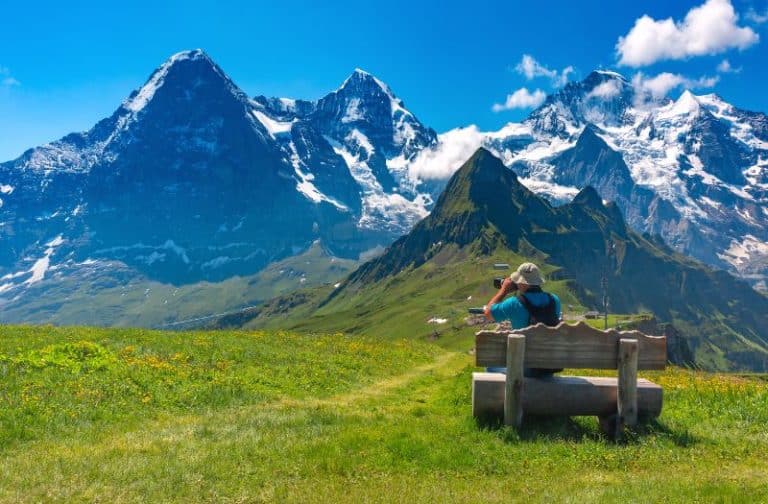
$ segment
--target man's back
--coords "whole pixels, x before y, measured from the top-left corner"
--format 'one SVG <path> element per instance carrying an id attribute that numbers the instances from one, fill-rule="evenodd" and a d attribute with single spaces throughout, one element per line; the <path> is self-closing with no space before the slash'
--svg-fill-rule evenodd
<path id="1" fill-rule="evenodd" d="M 522 302 L 516 296 L 512 296 L 499 303 L 490 306 L 490 313 L 495 321 L 509 320 L 513 329 L 517 329 L 527 327 L 530 323 L 530 314 Z M 529 303 L 535 307 L 543 307 L 550 303 L 550 295 L 555 305 L 554 307 L 557 320 L 561 318 L 561 304 L 557 295 L 541 291 L 537 292 L 527 292 L 523 294 Z"/>

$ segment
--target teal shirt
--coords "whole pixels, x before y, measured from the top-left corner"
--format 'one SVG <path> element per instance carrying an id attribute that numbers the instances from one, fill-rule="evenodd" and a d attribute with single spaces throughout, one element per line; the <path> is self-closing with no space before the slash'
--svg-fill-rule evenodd
<path id="1" fill-rule="evenodd" d="M 511 296 L 501 302 L 495 304 L 490 307 L 490 312 L 494 320 L 498 322 L 505 320 L 509 320 L 513 329 L 519 329 L 529 326 L 529 314 L 524 305 L 518 300 L 516 296 Z M 536 292 L 524 294 L 529 302 L 535 306 L 545 306 L 549 301 L 546 292 Z M 561 308 L 561 304 L 557 295 L 551 294 L 554 299 L 555 305 L 555 310 L 558 318 L 562 318 Z"/>

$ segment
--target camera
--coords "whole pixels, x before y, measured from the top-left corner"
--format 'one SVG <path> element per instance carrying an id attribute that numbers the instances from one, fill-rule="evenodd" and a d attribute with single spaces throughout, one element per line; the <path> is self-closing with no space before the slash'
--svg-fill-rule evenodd
<path id="1" fill-rule="evenodd" d="M 501 288 L 505 278 L 494 278 L 493 281 L 494 288 L 499 289 Z M 512 283 L 512 290 L 517 290 L 517 284 L 513 282 Z"/>

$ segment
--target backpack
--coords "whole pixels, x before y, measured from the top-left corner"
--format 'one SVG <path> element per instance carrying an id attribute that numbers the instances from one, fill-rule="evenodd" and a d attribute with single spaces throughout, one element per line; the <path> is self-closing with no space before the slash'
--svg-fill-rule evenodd
<path id="1" fill-rule="evenodd" d="M 519 294 L 517 298 L 525 308 L 529 315 L 529 324 L 532 325 L 539 323 L 554 327 L 558 325 L 560 321 L 556 312 L 556 305 L 553 296 L 549 293 L 545 293 L 548 297 L 548 304 L 541 306 L 535 306 L 526 298 L 524 294 Z"/>
<path id="2" fill-rule="evenodd" d="M 539 323 L 543 323 L 547 326 L 557 326 L 560 322 L 556 310 L 556 305 L 553 297 L 550 293 L 546 293 L 548 297 L 548 304 L 541 306 L 536 306 L 530 303 L 524 294 L 518 294 L 517 298 L 525 308 L 529 314 L 529 324 L 532 325 Z M 537 378 L 547 377 L 564 369 L 560 368 L 554 369 L 546 368 L 526 368 L 524 372 L 526 377 Z"/>

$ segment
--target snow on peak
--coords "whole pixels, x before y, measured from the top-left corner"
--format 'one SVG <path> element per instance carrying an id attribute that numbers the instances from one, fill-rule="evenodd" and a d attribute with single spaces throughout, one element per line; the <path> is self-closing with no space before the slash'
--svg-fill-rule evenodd
<path id="1" fill-rule="evenodd" d="M 417 127 L 418 122 L 413 114 L 405 108 L 403 101 L 396 96 L 386 83 L 360 68 L 356 68 L 353 72 L 334 93 L 339 93 L 343 92 L 345 101 L 344 115 L 341 119 L 341 123 L 349 123 L 366 120 L 370 101 L 379 102 L 382 93 L 389 102 L 390 115 L 393 127 L 393 144 L 405 148 L 410 148 L 410 144 L 417 138 Z"/>
<path id="2" fill-rule="evenodd" d="M 337 92 L 345 89 L 351 82 L 360 82 L 371 83 L 378 87 L 386 95 L 393 101 L 402 103 L 394 94 L 391 90 L 388 85 L 370 73 L 359 68 L 356 68 L 353 72 L 342 84 L 338 89 Z"/>
<path id="3" fill-rule="evenodd" d="M 709 93 L 702 95 L 696 95 L 696 98 L 703 104 L 727 104 L 721 96 L 716 93 Z"/>
<path id="4" fill-rule="evenodd" d="M 215 64 L 203 50 L 199 49 L 194 49 L 180 52 L 173 55 L 169 58 L 153 73 L 148 81 L 133 95 L 126 100 L 123 104 L 125 108 L 135 113 L 137 113 L 144 109 L 151 100 L 157 91 L 163 84 L 171 69 L 180 62 L 185 61 L 204 61 L 211 65 L 225 80 L 229 82 L 229 78 L 218 69 Z"/>
<path id="5" fill-rule="evenodd" d="M 291 98 L 287 98 L 281 97 L 282 98 L 278 98 L 279 103 L 281 104 L 285 111 L 294 111 L 296 107 L 296 100 Z"/>
<path id="6" fill-rule="evenodd" d="M 148 82 L 132 97 L 127 99 L 124 103 L 124 107 L 132 112 L 137 113 L 144 109 L 159 88 L 163 83 L 168 71 L 167 67 L 164 66 L 153 73 Z"/>
<path id="7" fill-rule="evenodd" d="M 206 59 L 210 60 L 207 54 L 202 49 L 198 48 L 197 49 L 181 51 L 171 56 L 168 61 L 170 62 L 174 62 L 186 59 Z"/>
<path id="8" fill-rule="evenodd" d="M 276 138 L 277 135 L 286 134 L 290 132 L 295 121 L 279 121 L 270 117 L 264 113 L 257 110 L 253 110 L 252 113 L 257 120 L 262 124 L 272 138 Z"/>
<path id="9" fill-rule="evenodd" d="M 672 105 L 670 111 L 671 115 L 688 115 L 697 113 L 700 109 L 700 104 L 695 95 L 689 90 L 685 90 L 677 100 Z"/>
<path id="10" fill-rule="evenodd" d="M 608 70 L 595 70 L 595 73 L 606 76 L 612 78 L 622 80 L 620 81 L 628 82 L 626 78 L 624 76 L 617 72 Z"/>
<path id="11" fill-rule="evenodd" d="M 699 103 L 712 112 L 717 116 L 728 115 L 732 115 L 733 106 L 726 101 L 716 93 L 712 93 L 708 94 L 695 96 Z M 728 119 L 738 120 L 738 118 L 732 117 Z"/>

